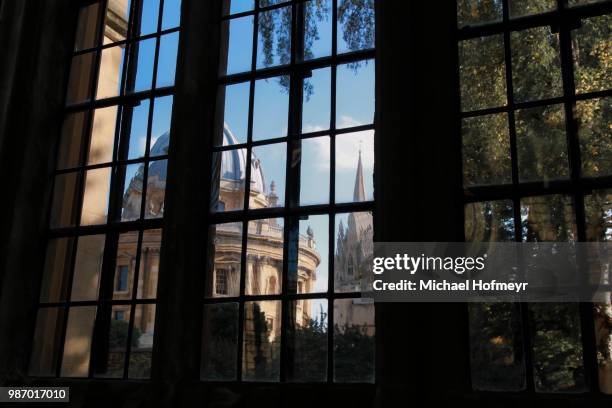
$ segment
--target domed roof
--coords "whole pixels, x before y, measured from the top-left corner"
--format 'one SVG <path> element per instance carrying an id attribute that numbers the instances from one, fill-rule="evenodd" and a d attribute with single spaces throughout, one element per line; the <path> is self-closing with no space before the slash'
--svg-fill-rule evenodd
<path id="1" fill-rule="evenodd" d="M 246 173 L 246 149 L 233 149 L 223 151 L 220 171 L 221 179 L 227 180 L 240 181 L 244 180 Z M 257 191 L 265 194 L 267 191 L 263 169 L 260 159 L 252 152 L 251 161 L 251 191 Z M 223 137 L 223 145 L 228 146 L 237 145 L 238 141 L 226 124 L 224 124 Z"/>

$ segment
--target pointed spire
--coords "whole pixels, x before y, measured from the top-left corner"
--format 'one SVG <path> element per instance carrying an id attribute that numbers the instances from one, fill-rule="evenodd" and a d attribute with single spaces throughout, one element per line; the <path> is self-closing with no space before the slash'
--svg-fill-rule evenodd
<path id="1" fill-rule="evenodd" d="M 355 183 L 353 201 L 357 202 L 366 201 L 365 188 L 364 180 L 363 169 L 361 154 L 361 147 L 360 145 L 359 154 Z"/>

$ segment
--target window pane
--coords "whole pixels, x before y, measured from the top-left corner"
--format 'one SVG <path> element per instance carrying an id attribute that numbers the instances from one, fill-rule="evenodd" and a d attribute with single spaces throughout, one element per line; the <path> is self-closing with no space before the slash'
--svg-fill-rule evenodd
<path id="1" fill-rule="evenodd" d="M 374 60 L 365 60 L 337 66 L 336 125 L 337 128 L 344 128 L 374 123 L 374 115 L 375 65 Z M 359 83 L 359 87 L 354 85 Z"/>
<path id="2" fill-rule="evenodd" d="M 176 27 L 180 25 L 181 5 L 181 0 L 164 0 L 163 9 L 162 30 L 170 29 Z"/>
<path id="3" fill-rule="evenodd" d="M 360 202 L 373 200 L 373 178 L 374 156 L 374 130 L 370 130 L 355 133 L 343 134 L 336 136 L 336 167 L 335 171 L 336 183 L 336 202 Z"/>
<path id="4" fill-rule="evenodd" d="M 580 142 L 582 172 L 584 176 L 603 176 L 612 174 L 612 147 L 610 143 L 612 132 L 612 97 L 597 99 L 591 99 L 583 101 L 577 101 L 575 109 L 575 117 L 578 128 L 578 135 Z"/>
<path id="5" fill-rule="evenodd" d="M 331 91 L 331 67 L 312 70 L 312 77 L 304 79 L 303 87 L 302 126 L 302 133 L 306 133 L 330 129 Z"/>
<path id="6" fill-rule="evenodd" d="M 286 152 L 286 143 L 277 143 L 279 144 L 264 145 L 253 148 L 251 175 L 250 176 L 250 187 L 249 208 L 252 209 L 274 207 L 283 207 L 285 203 Z"/>
<path id="7" fill-rule="evenodd" d="M 251 16 L 244 17 L 225 21 L 221 24 L 220 75 L 229 75 L 250 70 L 252 65 L 252 38 L 254 29 L 253 25 L 254 17 Z"/>
<path id="8" fill-rule="evenodd" d="M 338 0 L 337 13 L 338 18 L 337 31 L 337 45 L 338 53 L 374 48 L 375 23 L 374 4 L 374 0 L 365 0 L 357 2 L 350 0 Z"/>
<path id="9" fill-rule="evenodd" d="M 332 10 L 333 5 L 331 0 L 315 0 L 304 3 L 304 60 L 310 60 L 331 55 L 332 41 L 332 25 L 333 23 Z"/>
<path id="10" fill-rule="evenodd" d="M 147 219 L 163 217 L 164 211 L 165 195 L 167 172 L 167 160 L 157 160 L 149 163 L 147 182 L 147 186 L 145 208 L 145 218 Z"/>
<path id="11" fill-rule="evenodd" d="M 533 347 L 534 373 L 536 390 L 542 392 L 564 391 L 568 392 L 585 390 L 585 384 L 582 347 L 580 334 L 581 328 L 578 307 L 578 303 L 565 303 L 561 304 L 551 303 L 530 303 L 529 307 Z"/>
<path id="12" fill-rule="evenodd" d="M 235 380 L 237 375 L 238 326 L 239 314 L 238 303 L 205 304 L 204 309 L 202 350 L 201 379 L 208 380 Z"/>
<path id="13" fill-rule="evenodd" d="M 209 241 L 208 256 L 209 264 L 206 270 L 206 278 L 205 297 L 215 297 L 238 296 L 240 291 L 241 258 L 242 254 L 242 222 L 233 222 L 235 223 L 215 224 L 210 226 L 208 239 Z"/>
<path id="14" fill-rule="evenodd" d="M 131 120 L 129 136 L 128 160 L 140 158 L 144 156 L 146 147 L 149 112 L 149 100 L 145 99 L 140 101 L 133 108 L 126 108 L 127 113 L 124 117 L 124 121 L 129 117 L 129 113 L 131 110 Z"/>
<path id="15" fill-rule="evenodd" d="M 559 41 L 558 34 L 552 33 L 549 27 L 540 27 L 511 33 L 513 88 L 516 102 L 536 100 L 561 96 L 563 92 L 559 52 Z"/>
<path id="16" fill-rule="evenodd" d="M 141 11 L 139 33 L 142 36 L 153 33 L 157 31 L 158 22 L 159 6 L 160 0 L 142 0 L 141 7 Z"/>
<path id="17" fill-rule="evenodd" d="M 76 167 L 81 164 L 82 156 L 83 139 L 86 133 L 87 116 L 87 112 L 78 112 L 67 115 L 63 122 L 58 151 L 57 164 L 56 169 L 63 169 Z"/>
<path id="18" fill-rule="evenodd" d="M 306 293 L 321 293 L 326 292 L 328 287 L 329 253 L 329 215 L 310 215 L 300 217 L 299 224 L 298 248 L 297 255 L 297 262 L 291 259 L 289 263 L 288 286 L 287 291 L 291 293 L 305 294 Z"/>
<path id="19" fill-rule="evenodd" d="M 253 140 L 255 141 L 282 137 L 287 135 L 288 127 L 289 85 L 289 76 L 282 76 L 255 81 L 255 87 L 253 121 Z"/>
<path id="20" fill-rule="evenodd" d="M 77 248 L 72 286 L 71 301 L 88 301 L 97 300 L 105 245 L 105 235 L 92 235 L 82 236 L 77 239 Z"/>
<path id="21" fill-rule="evenodd" d="M 91 345 L 96 311 L 96 306 L 87 306 L 85 307 L 71 307 L 68 313 L 68 322 L 66 332 L 61 369 L 61 377 L 87 377 L 89 372 Z"/>
<path id="22" fill-rule="evenodd" d="M 60 238 L 50 240 L 47 245 L 44 271 L 41 286 L 40 303 L 65 301 L 68 287 L 73 254 L 74 238 Z"/>
<path id="23" fill-rule="evenodd" d="M 572 241 L 576 239 L 574 211 L 572 199 L 568 196 L 556 195 L 550 195 L 546 196 L 530 197 L 521 200 L 521 215 L 522 233 L 523 241 L 528 242 L 550 242 L 559 241 L 563 242 Z"/>
<path id="24" fill-rule="evenodd" d="M 510 17 L 519 17 L 528 15 L 544 13 L 545 12 L 552 11 L 556 9 L 556 0 L 509 0 L 509 9 Z"/>
<path id="25" fill-rule="evenodd" d="M 123 45 L 122 45 L 102 50 L 99 72 L 96 99 L 100 99 L 112 97 L 119 95 L 121 87 L 121 82 L 124 60 L 124 54 L 125 50 Z"/>
<path id="26" fill-rule="evenodd" d="M 70 104 L 82 102 L 89 100 L 91 96 L 92 84 L 92 72 L 95 60 L 96 53 L 92 52 L 75 56 L 72 59 L 66 97 L 66 103 Z"/>
<path id="27" fill-rule="evenodd" d="M 75 226 L 78 212 L 78 194 L 80 182 L 79 173 L 73 172 L 57 175 L 55 178 L 53 190 L 52 206 L 50 218 L 50 227 L 53 228 Z"/>
<path id="28" fill-rule="evenodd" d="M 289 64 L 291 60 L 291 26 L 292 14 L 291 7 L 283 7 L 260 13 L 258 19 L 258 35 L 257 58 L 256 69 Z"/>
<path id="29" fill-rule="evenodd" d="M 162 36 L 160 40 L 160 47 L 159 52 L 156 85 L 157 88 L 169 86 L 173 86 L 175 82 L 175 77 L 177 58 L 179 36 L 178 32 L 173 33 Z"/>
<path id="30" fill-rule="evenodd" d="M 218 106 L 216 131 L 215 136 L 215 145 L 229 145 L 246 143 L 247 139 L 248 125 L 250 82 L 244 82 L 237 84 L 224 86 L 220 86 L 217 101 Z"/>
<path id="31" fill-rule="evenodd" d="M 466 242 L 497 242 L 514 241 L 514 227 L 513 208 L 512 201 L 508 200 L 491 201 L 467 204 L 465 207 L 465 238 Z"/>
<path id="32" fill-rule="evenodd" d="M 129 361 L 129 365 L 128 378 L 145 379 L 150 378 L 151 372 L 151 365 L 153 344 L 156 306 L 155 304 L 140 304 L 135 307 L 134 323 L 132 333 L 131 351 Z"/>
<path id="33" fill-rule="evenodd" d="M 300 156 L 300 205 L 304 206 L 306 205 L 325 204 L 329 203 L 330 191 L 330 138 L 327 136 L 309 139 L 304 139 L 300 142 L 301 146 Z"/>
<path id="34" fill-rule="evenodd" d="M 510 148 L 507 113 L 481 116 L 464 119 L 462 123 L 463 147 L 463 173 L 465 186 L 512 183 Z"/>
<path id="35" fill-rule="evenodd" d="M 459 27 L 480 25 L 481 24 L 501 21 L 502 17 L 502 1 L 461 0 L 460 0 L 457 2 L 457 18 Z"/>
<path id="36" fill-rule="evenodd" d="M 334 304 L 334 382 L 374 382 L 375 329 L 374 304 L 371 299 L 363 298 L 355 298 L 351 299 L 335 299 Z"/>
<path id="37" fill-rule="evenodd" d="M 612 34 L 612 14 L 608 14 L 603 16 L 582 20 L 582 27 L 572 32 L 572 45 L 574 61 L 575 73 L 576 92 L 581 93 L 612 89 L 612 70 L 610 64 L 610 38 Z"/>
<path id="38" fill-rule="evenodd" d="M 249 11 L 253 10 L 254 6 L 255 0 L 223 0 L 224 14 L 235 14 Z"/>
<path id="39" fill-rule="evenodd" d="M 281 329 L 281 301 L 258 301 L 256 302 L 246 302 L 244 306 L 244 330 L 242 372 L 243 370 L 243 380 L 252 381 L 278 381 L 280 373 Z"/>
<path id="40" fill-rule="evenodd" d="M 106 223 L 108 211 L 108 200 L 110 184 L 111 167 L 102 168 L 86 171 L 85 180 L 85 188 L 81 216 L 81 225 L 89 225 L 102 224 Z"/>
<path id="41" fill-rule="evenodd" d="M 132 1 L 131 0 L 123 1 L 112 0 L 108 2 L 105 19 L 104 44 L 126 40 L 128 24 Z"/>
<path id="42" fill-rule="evenodd" d="M 220 212 L 236 210 L 241 210 L 244 206 L 244 184 L 247 149 L 235 149 L 221 152 L 213 153 L 211 207 L 211 212 Z"/>
<path id="43" fill-rule="evenodd" d="M 99 362 L 96 367 L 96 376 L 106 378 L 122 378 L 124 373 L 125 357 L 127 351 L 130 316 L 131 309 L 129 305 L 118 305 L 112 307 L 106 340 L 108 348 L 105 356 L 99 356 Z"/>
<path id="44" fill-rule="evenodd" d="M 565 128 L 565 116 L 563 104 L 519 110 L 516 113 L 516 125 L 519 177 L 521 181 L 542 181 L 567 178 L 569 174 Z"/>
<path id="45" fill-rule="evenodd" d="M 289 309 L 292 314 L 291 324 L 293 325 L 288 337 L 291 359 L 288 365 L 287 380 L 301 382 L 319 382 L 326 381 L 327 377 L 328 325 L 328 301 L 324 299 L 300 299 L 289 303 Z"/>
<path id="46" fill-rule="evenodd" d="M 459 44 L 460 81 L 461 89 L 461 109 L 463 112 L 506 105 L 506 95 L 504 45 L 502 34 L 462 41 Z"/>
<path id="47" fill-rule="evenodd" d="M 472 385 L 475 390 L 496 391 L 519 391 L 525 389 L 525 370 L 523 358 L 522 333 L 520 318 L 519 305 L 510 303 L 469 303 L 469 307 L 471 371 Z"/>
<path id="48" fill-rule="evenodd" d="M 40 308 L 37 315 L 32 350 L 30 358 L 28 374 L 32 376 L 56 376 L 57 360 L 61 343 L 62 334 L 64 322 L 64 308 Z"/>
<path id="49" fill-rule="evenodd" d="M 150 230 L 145 230 L 142 235 L 142 242 L 140 258 L 139 279 L 138 278 L 137 299 L 153 299 L 157 297 L 157 291 L 159 271 L 160 252 L 162 232 L 162 229 L 154 229 Z"/>
<path id="50" fill-rule="evenodd" d="M 247 262 L 245 289 L 246 295 L 263 295 L 280 294 L 282 290 L 283 253 L 284 231 L 283 226 L 285 221 L 281 218 L 272 218 L 248 221 Z"/>
<path id="51" fill-rule="evenodd" d="M 138 231 L 130 231 L 119 235 L 118 239 L 117 250 L 115 261 L 115 273 L 113 285 L 113 300 L 131 300 L 133 296 L 134 273 L 136 266 L 136 258 L 139 234 Z"/>
<path id="52" fill-rule="evenodd" d="M 153 70 L 155 55 L 156 39 L 154 38 L 141 41 L 131 46 L 136 47 L 137 59 L 136 64 L 132 64 L 131 67 L 132 71 L 135 71 L 135 78 L 134 83 L 127 83 L 126 88 L 130 91 L 136 92 L 148 90 L 152 88 Z"/>
<path id="53" fill-rule="evenodd" d="M 95 46 L 97 41 L 98 35 L 100 5 L 99 1 L 83 7 L 79 11 L 79 13 L 75 43 L 75 51 L 91 48 Z"/>
<path id="54" fill-rule="evenodd" d="M 586 234 L 587 241 L 604 242 L 612 241 L 612 226 L 611 222 L 612 198 L 612 190 L 596 190 L 591 194 L 584 196 L 585 210 Z"/>
<path id="55" fill-rule="evenodd" d="M 140 218 L 141 210 L 143 175 L 143 164 L 133 164 L 131 165 L 122 165 L 119 169 L 120 175 L 123 179 L 123 189 L 121 215 L 121 221 L 132 221 Z"/>
<path id="56" fill-rule="evenodd" d="M 580 5 L 588 4 L 606 1 L 607 0 L 569 0 L 569 3 L 570 7 Z"/>
<path id="57" fill-rule="evenodd" d="M 173 96 L 158 97 L 154 101 L 154 109 L 153 114 L 149 155 L 153 157 L 168 154 L 170 139 L 170 132 L 172 112 L 173 102 Z"/>
<path id="58" fill-rule="evenodd" d="M 370 276 L 373 251 L 373 221 L 371 212 L 355 212 L 335 215 L 335 235 L 334 270 L 335 292 L 357 292 L 365 289 L 364 277 Z"/>
<path id="59" fill-rule="evenodd" d="M 106 108 L 96 109 L 93 114 L 93 125 L 87 162 L 90 165 L 110 162 L 113 158 L 113 154 L 115 135 L 115 129 L 117 117 L 117 106 L 112 106 Z"/>

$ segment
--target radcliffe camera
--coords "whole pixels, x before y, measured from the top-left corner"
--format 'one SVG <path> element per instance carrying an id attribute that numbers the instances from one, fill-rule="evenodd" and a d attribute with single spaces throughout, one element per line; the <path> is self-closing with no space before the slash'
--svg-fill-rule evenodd
<path id="1" fill-rule="evenodd" d="M 303 408 L 325 406 L 360 408 L 415 406 L 532 407 L 608 407 L 612 405 L 612 219 L 612 0 L 0 0 L 0 172 L 4 175 L 0 216 L 0 406 L 121 407 L 156 408 L 221 407 Z"/>

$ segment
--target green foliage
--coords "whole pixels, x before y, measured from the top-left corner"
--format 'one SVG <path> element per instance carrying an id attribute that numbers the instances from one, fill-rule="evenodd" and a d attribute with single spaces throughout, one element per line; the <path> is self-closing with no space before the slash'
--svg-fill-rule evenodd
<path id="1" fill-rule="evenodd" d="M 129 322 L 124 320 L 118 320 L 112 319 L 111 322 L 109 336 L 109 349 L 125 349 L 128 340 Z M 137 347 L 139 339 L 141 335 L 141 331 L 138 327 L 134 326 L 132 334 L 132 347 Z"/>

